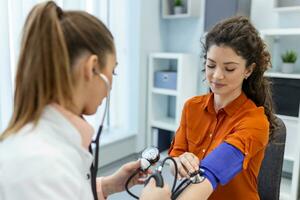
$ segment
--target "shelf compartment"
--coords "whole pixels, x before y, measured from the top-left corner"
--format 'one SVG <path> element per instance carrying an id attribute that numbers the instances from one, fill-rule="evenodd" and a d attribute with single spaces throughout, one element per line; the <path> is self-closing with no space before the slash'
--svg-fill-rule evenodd
<path id="1" fill-rule="evenodd" d="M 292 123 L 293 124 L 297 124 L 299 119 L 298 117 L 283 115 L 277 114 L 275 115 L 280 118 L 285 122 L 283 123 L 288 123 L 288 124 Z"/>
<path id="2" fill-rule="evenodd" d="M 163 129 L 155 127 L 152 127 L 151 132 L 152 132 L 153 146 L 154 146 L 158 148 L 160 153 L 164 151 L 167 151 L 170 147 L 172 140 L 172 139 L 174 135 L 174 131 L 170 130 Z"/>
<path id="3" fill-rule="evenodd" d="M 154 71 L 154 77 L 153 84 L 155 88 L 168 89 L 176 91 L 177 89 L 177 71 L 164 70 Z"/>
<path id="4" fill-rule="evenodd" d="M 300 10 L 300 6 L 291 6 L 287 7 L 278 7 L 273 9 L 278 12 L 283 12 L 281 13 L 286 12 L 299 12 Z"/>
<path id="5" fill-rule="evenodd" d="M 292 181 L 291 179 L 282 177 L 281 179 L 280 192 L 280 200 L 290 200 L 291 189 L 291 185 Z"/>
<path id="6" fill-rule="evenodd" d="M 172 128 L 176 122 L 176 100 L 177 100 L 175 96 L 153 93 L 151 99 L 152 97 L 151 116 L 151 122 L 152 126 L 154 126 L 152 122 L 155 122 L 159 127 L 157 128 L 163 128 L 160 126 L 168 127 L 168 130 L 174 130 L 174 128 Z M 170 126 L 166 125 L 170 123 Z"/>
<path id="7" fill-rule="evenodd" d="M 275 0 L 274 3 L 274 10 L 280 12 L 286 12 L 299 11 L 300 9 L 300 1 L 298 0 Z"/>
<path id="8" fill-rule="evenodd" d="M 153 59 L 153 72 L 162 71 L 178 71 L 178 58 L 162 58 L 156 57 L 158 58 Z"/>
<path id="9" fill-rule="evenodd" d="M 300 79 L 296 79 L 276 78 L 271 78 L 272 83 L 273 95 L 273 99 L 276 113 L 281 115 L 294 117 L 298 118 L 299 117 L 300 95 Z"/>
<path id="10" fill-rule="evenodd" d="M 150 78 L 151 88 L 155 88 L 154 92 L 160 93 L 164 94 L 165 91 L 167 94 L 174 95 L 178 90 L 178 65 L 180 64 L 178 58 L 174 57 L 167 57 L 169 58 L 163 57 L 156 57 L 153 59 L 151 59 L 152 66 Z M 160 87 L 156 87 L 156 84 L 161 85 L 161 89 Z M 169 72 L 174 72 L 172 73 L 167 73 Z"/>
<path id="11" fill-rule="evenodd" d="M 178 123 L 175 122 L 177 121 L 173 118 L 169 117 L 164 117 L 160 118 L 154 119 L 151 121 L 151 126 L 157 128 L 166 130 L 175 132 L 176 131 L 178 127 Z"/>
<path id="12" fill-rule="evenodd" d="M 270 31 L 269 33 L 265 31 L 265 32 L 262 33 L 263 37 L 268 49 L 272 56 L 271 57 L 272 68 L 270 72 L 280 73 L 284 76 L 289 76 L 290 74 L 286 74 L 281 72 L 282 71 L 281 67 L 283 64 L 281 57 L 281 55 L 287 51 L 292 50 L 296 52 L 298 55 L 300 52 L 300 48 L 297 41 L 299 41 L 300 39 L 300 29 L 292 30 L 294 31 L 288 30 L 283 30 L 285 29 L 281 30 L 278 30 L 274 32 Z M 295 76 L 299 75 L 300 71 L 300 63 L 299 59 L 297 59 L 294 70 L 292 74 L 295 74 Z"/>
<path id="13" fill-rule="evenodd" d="M 147 136 L 147 144 L 152 145 L 155 138 L 152 133 L 154 128 L 175 132 L 179 126 L 180 118 L 184 104 L 186 100 L 196 95 L 197 95 L 197 78 L 199 62 L 198 56 L 194 54 L 167 52 L 154 52 L 149 55 L 149 66 L 148 70 L 149 75 L 148 80 L 148 109 Z M 166 86 L 159 87 L 155 87 L 155 76 L 156 72 L 160 72 L 162 71 L 169 71 L 176 72 L 177 75 L 176 80 L 176 90 L 171 87 L 162 88 Z"/>
<path id="14" fill-rule="evenodd" d="M 294 160 L 295 162 L 294 158 L 291 157 L 291 158 L 287 156 L 284 156 L 284 160 L 282 170 L 282 176 L 285 178 L 292 178 L 293 169 L 294 165 Z"/>
<path id="15" fill-rule="evenodd" d="M 179 93 L 175 90 L 167 89 L 156 88 L 154 87 L 151 89 L 152 93 L 157 94 L 166 95 L 173 96 L 177 96 L 178 94 Z"/>
<path id="16" fill-rule="evenodd" d="M 162 6 L 162 18 L 167 19 L 187 18 L 190 17 L 198 17 L 200 12 L 201 6 L 201 1 L 197 0 L 182 0 L 183 6 L 183 8 L 182 13 L 178 14 L 175 14 L 173 10 L 174 4 L 174 0 L 161 0 Z"/>
<path id="17" fill-rule="evenodd" d="M 299 118 L 295 117 L 281 115 L 277 115 L 278 117 L 282 119 L 285 124 L 287 131 L 286 139 L 286 143 L 285 148 L 284 158 L 286 166 L 290 166 L 290 163 L 292 163 L 299 159 L 297 155 L 298 150 L 295 150 L 295 147 L 298 147 L 299 144 L 298 143 L 300 135 L 298 134 L 299 132 L 298 128 Z M 288 171 L 290 170 L 285 170 Z"/>
<path id="18" fill-rule="evenodd" d="M 274 72 L 270 71 L 269 73 L 269 71 L 265 73 L 265 75 L 266 77 L 277 78 L 295 79 L 300 79 L 300 72 L 296 73 L 298 72 L 292 74 L 288 73 Z"/>
<path id="19" fill-rule="evenodd" d="M 279 28 L 277 29 L 266 29 L 260 30 L 260 32 L 263 37 L 274 36 L 292 35 L 300 35 L 300 28 Z"/>

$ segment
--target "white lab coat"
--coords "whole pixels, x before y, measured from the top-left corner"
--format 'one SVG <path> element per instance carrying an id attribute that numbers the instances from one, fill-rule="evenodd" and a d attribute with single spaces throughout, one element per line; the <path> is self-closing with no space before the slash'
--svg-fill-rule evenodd
<path id="1" fill-rule="evenodd" d="M 93 159 L 90 153 L 81 146 L 81 137 L 78 131 L 64 116 L 51 106 L 47 106 L 37 126 L 33 129 L 32 123 L 24 127 L 16 134 L 0 143 L 0 200 L 93 200 L 90 181 L 90 166 Z"/>

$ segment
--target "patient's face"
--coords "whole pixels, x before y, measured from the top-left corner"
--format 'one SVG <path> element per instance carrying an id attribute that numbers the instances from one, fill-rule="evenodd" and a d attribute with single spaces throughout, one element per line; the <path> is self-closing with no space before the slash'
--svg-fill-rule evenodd
<path id="1" fill-rule="evenodd" d="M 250 72 L 246 67 L 246 60 L 242 57 L 236 54 L 236 53 L 232 48 L 222 45 L 223 46 L 212 45 L 209 49 L 207 53 L 207 58 L 205 68 L 206 80 L 207 80 L 211 90 L 215 94 L 224 96 L 233 95 L 239 93 L 241 93 L 243 81 L 247 75 L 248 77 Z"/>

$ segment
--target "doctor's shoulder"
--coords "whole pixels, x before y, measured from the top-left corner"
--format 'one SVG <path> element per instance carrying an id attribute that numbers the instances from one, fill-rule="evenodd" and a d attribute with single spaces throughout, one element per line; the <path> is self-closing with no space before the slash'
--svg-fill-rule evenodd
<path id="1" fill-rule="evenodd" d="M 63 154 L 61 150 L 45 140 L 42 133 L 36 131 L 39 129 L 32 129 L 32 126 L 28 126 L 26 125 L 17 133 L 10 136 L 0 143 L 0 188 L 1 186 L 0 195 L 4 195 L 5 199 L 17 199 L 21 196 L 25 197 L 22 199 L 41 199 L 40 197 L 49 196 L 45 199 L 57 197 L 58 193 L 59 187 L 65 188 L 64 197 L 71 195 L 73 199 L 77 199 L 74 197 L 80 193 L 81 183 L 77 181 L 81 176 L 76 168 L 70 160 Z M 78 191 L 71 194 L 69 187 Z M 69 185 L 66 188 L 65 184 Z"/>
<path id="2" fill-rule="evenodd" d="M 50 169 L 61 163 L 64 157 L 61 153 L 61 151 L 52 144 L 48 142 L 39 129 L 33 128 L 33 124 L 27 124 L 16 133 L 11 135 L 7 138 L 0 142 L 0 173 L 8 178 L 13 175 L 17 173 L 19 178 L 22 178 L 22 174 L 26 174 L 30 176 L 30 174 L 38 174 L 40 169 L 42 174 L 51 176 L 54 172 Z"/>
<path id="3" fill-rule="evenodd" d="M 0 142 L 0 163 L 4 162 L 5 165 L 16 163 L 18 163 L 22 165 L 26 165 L 26 163 L 30 163 L 31 160 L 37 159 L 41 157 L 47 156 L 48 153 L 46 153 L 48 150 L 47 144 L 41 138 L 38 132 L 36 132 L 31 123 L 22 128 L 17 132 L 12 134 L 4 140 Z"/>

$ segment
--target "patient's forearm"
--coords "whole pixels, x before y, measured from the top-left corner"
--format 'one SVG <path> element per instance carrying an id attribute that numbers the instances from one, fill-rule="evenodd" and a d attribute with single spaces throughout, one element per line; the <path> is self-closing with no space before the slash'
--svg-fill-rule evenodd
<path id="1" fill-rule="evenodd" d="M 213 189 L 211 184 L 206 178 L 202 183 L 196 184 L 192 184 L 186 188 L 178 198 L 180 200 L 204 200 L 208 199 L 208 198 L 213 191 Z"/>

